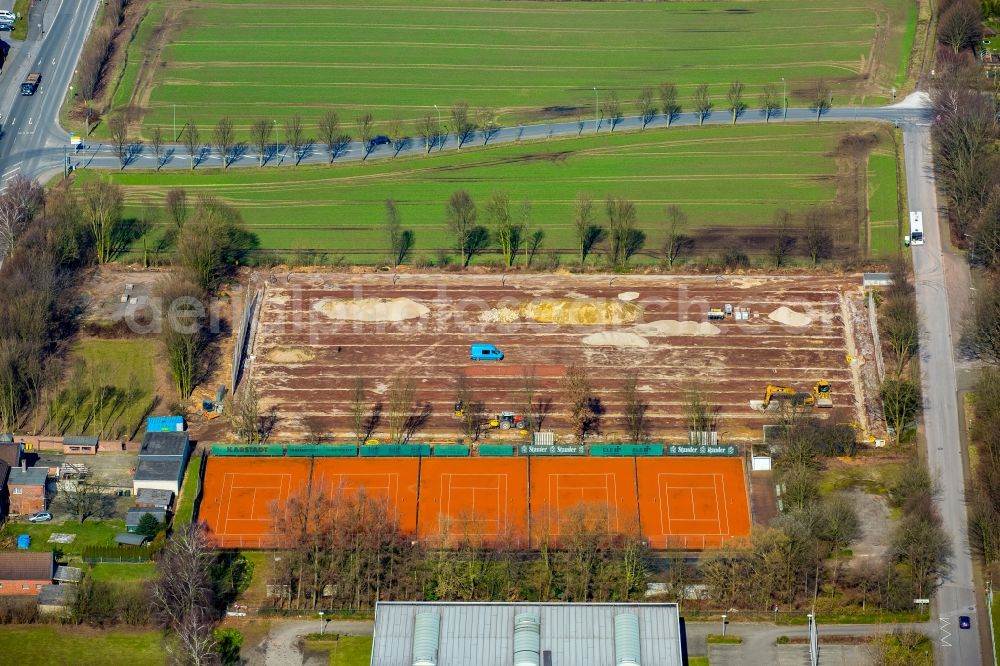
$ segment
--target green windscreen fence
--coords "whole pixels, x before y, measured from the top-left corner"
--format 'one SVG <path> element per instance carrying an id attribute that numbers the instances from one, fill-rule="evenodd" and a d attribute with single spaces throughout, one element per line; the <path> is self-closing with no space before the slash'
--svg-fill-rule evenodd
<path id="1" fill-rule="evenodd" d="M 358 453 L 358 447 L 353 445 L 287 445 L 287 456 L 292 457 L 357 457 Z"/>
<path id="2" fill-rule="evenodd" d="M 485 444 L 479 446 L 478 449 L 479 455 L 483 457 L 510 457 L 515 456 L 516 447 L 512 445 L 505 445 Z"/>
<path id="3" fill-rule="evenodd" d="M 662 444 L 596 444 L 590 446 L 590 455 L 597 457 L 616 457 L 620 456 L 625 457 L 662 456 L 664 448 Z"/>
<path id="4" fill-rule="evenodd" d="M 470 454 L 470 447 L 463 445 L 435 445 L 433 449 L 433 455 L 439 457 L 468 457 Z"/>
<path id="5" fill-rule="evenodd" d="M 382 444 L 374 445 L 362 446 L 360 450 L 362 457 L 418 457 L 431 455 L 431 447 L 426 444 L 400 445 L 393 445 Z"/>
<path id="6" fill-rule="evenodd" d="M 216 444 L 211 447 L 212 456 L 251 457 L 262 456 L 279 457 L 284 455 L 284 445 L 234 445 Z"/>

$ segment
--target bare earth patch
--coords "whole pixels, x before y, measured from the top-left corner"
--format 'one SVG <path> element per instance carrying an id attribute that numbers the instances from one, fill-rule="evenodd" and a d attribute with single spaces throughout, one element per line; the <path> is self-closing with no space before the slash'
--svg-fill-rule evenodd
<path id="1" fill-rule="evenodd" d="M 527 319 L 540 323 L 548 323 L 566 325 L 616 325 L 633 323 L 638 320 L 641 310 L 640 306 L 615 299 L 589 298 L 579 299 L 541 299 L 529 302 L 520 307 L 521 314 Z"/>
<path id="2" fill-rule="evenodd" d="M 303 349 L 277 348 L 267 354 L 268 361 L 276 363 L 300 363 L 310 361 L 315 358 L 315 352 Z"/>
<path id="3" fill-rule="evenodd" d="M 430 312 L 429 308 L 408 298 L 366 298 L 364 299 L 324 299 L 314 304 L 313 308 L 332 319 L 339 320 L 369 322 L 395 322 L 419 318 L 425 316 Z"/>
<path id="4" fill-rule="evenodd" d="M 671 320 L 658 320 L 637 325 L 632 330 L 638 334 L 650 336 L 690 336 L 717 335 L 722 331 L 718 327 L 708 322 L 683 321 Z"/>
<path id="5" fill-rule="evenodd" d="M 622 331 L 605 331 L 585 336 L 582 340 L 584 344 L 595 346 L 636 347 L 649 347 L 649 341 L 645 338 L 634 333 Z"/>
<path id="6" fill-rule="evenodd" d="M 768 315 L 770 319 L 777 322 L 788 326 L 799 327 L 804 327 L 813 323 L 813 319 L 809 315 L 792 310 L 786 306 L 781 306 Z"/>

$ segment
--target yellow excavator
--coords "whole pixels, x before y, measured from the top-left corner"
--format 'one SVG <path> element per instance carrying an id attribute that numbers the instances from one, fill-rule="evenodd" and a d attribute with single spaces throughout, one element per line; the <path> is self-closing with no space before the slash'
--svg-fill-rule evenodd
<path id="1" fill-rule="evenodd" d="M 787 401 L 796 406 L 814 406 L 822 408 L 829 408 L 833 407 L 831 384 L 827 381 L 819 381 L 813 388 L 811 392 L 798 390 L 794 388 L 774 385 L 767 385 L 763 401 L 750 400 L 750 407 L 758 411 L 766 411 L 771 404 L 772 400 Z"/>

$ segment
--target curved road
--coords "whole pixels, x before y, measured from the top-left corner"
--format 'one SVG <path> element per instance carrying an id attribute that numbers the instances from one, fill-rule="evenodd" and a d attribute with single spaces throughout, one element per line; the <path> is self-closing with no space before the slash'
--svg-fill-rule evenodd
<path id="1" fill-rule="evenodd" d="M 876 108 L 831 108 L 820 117 L 824 121 L 879 121 L 896 123 L 903 128 L 909 208 L 924 212 L 926 245 L 913 248 L 918 305 L 921 323 L 921 349 L 925 434 L 930 467 L 942 485 L 939 507 L 955 553 L 934 602 L 939 623 L 937 662 L 949 666 L 964 666 L 983 663 L 983 613 L 978 614 L 968 536 L 957 395 L 954 354 L 955 338 L 950 328 L 949 305 L 942 263 L 941 225 L 938 219 L 926 95 L 916 94 L 896 106 Z M 30 17 L 29 41 L 20 46 L 0 77 L 0 110 L 5 115 L 0 145 L 0 184 L 16 174 L 41 180 L 59 173 L 66 163 L 69 135 L 59 124 L 58 115 L 88 31 L 101 0 L 36 0 Z M 589 120 L 503 128 L 489 138 L 490 144 L 610 132 L 610 125 Z M 112 147 L 96 143 L 68 157 L 72 168 L 118 169 L 122 166 Z M 166 149 L 163 169 L 189 169 L 187 149 L 176 145 Z M 43 72 L 43 83 L 35 96 L 21 97 L 18 93 L 19 83 L 30 70 Z M 289 165 L 296 160 L 285 145 L 277 144 L 264 155 L 269 166 Z M 789 109 L 769 122 L 815 122 L 816 114 L 808 109 Z M 152 168 L 157 166 L 147 147 L 137 151 L 127 168 Z M 330 159 L 322 147 L 311 147 L 301 155 L 301 163 L 323 163 Z M 257 168 L 258 156 L 247 150 L 233 159 L 233 168 Z M 730 113 L 718 109 L 703 120 L 705 124 L 720 125 L 732 123 Z M 355 141 L 338 160 L 360 160 L 363 156 L 362 146 Z M 205 147 L 196 157 L 206 166 L 219 166 L 220 159 Z M 675 125 L 698 125 L 696 114 L 684 113 L 672 120 Z M 615 131 L 640 129 L 639 118 L 624 118 Z M 367 159 L 383 159 L 393 156 L 391 146 L 380 146 Z M 458 150 L 457 138 L 452 134 L 433 150 Z M 415 140 L 401 150 L 401 154 L 420 154 L 426 149 Z M 958 615 L 971 615 L 973 630 L 958 630 Z M 759 112 L 747 111 L 738 122 L 765 122 Z M 648 126 L 660 129 L 667 121 L 659 115 Z M 467 145 L 481 144 L 487 138 L 478 133 Z"/>

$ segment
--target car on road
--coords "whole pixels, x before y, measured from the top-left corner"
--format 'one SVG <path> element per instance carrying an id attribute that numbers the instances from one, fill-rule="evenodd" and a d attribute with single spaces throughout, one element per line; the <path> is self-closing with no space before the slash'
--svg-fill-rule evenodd
<path id="1" fill-rule="evenodd" d="M 959 616 L 959 627 L 966 630 L 971 628 L 971 620 L 969 616 L 964 616 Z"/>
<path id="2" fill-rule="evenodd" d="M 376 135 L 371 139 L 370 144 L 373 148 L 381 145 L 385 145 L 390 143 L 389 137 L 385 135 Z"/>
<path id="3" fill-rule="evenodd" d="M 13 12 L 6 10 L 0 10 L 0 21 L 7 23 L 12 23 L 16 20 L 16 16 Z"/>
<path id="4" fill-rule="evenodd" d="M 38 523 L 51 521 L 53 517 L 51 513 L 45 511 L 32 514 L 29 518 L 29 522 L 34 523 Z"/>

